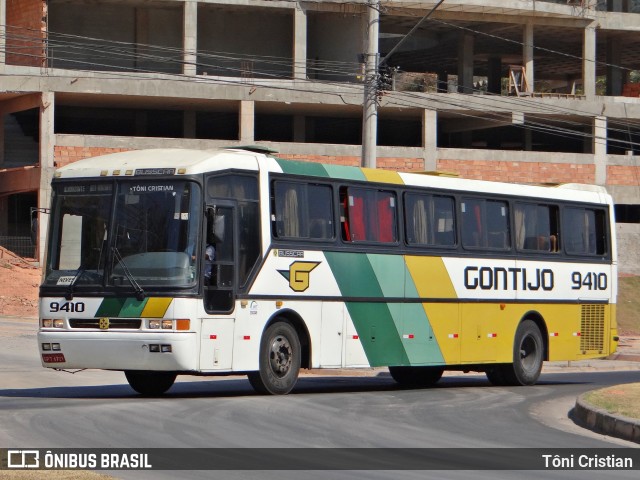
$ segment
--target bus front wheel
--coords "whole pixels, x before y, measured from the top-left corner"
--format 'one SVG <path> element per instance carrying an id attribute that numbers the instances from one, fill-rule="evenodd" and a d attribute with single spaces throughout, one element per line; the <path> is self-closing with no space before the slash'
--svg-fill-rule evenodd
<path id="1" fill-rule="evenodd" d="M 301 364 L 301 345 L 295 328 L 287 321 L 282 320 L 274 323 L 267 328 L 262 336 L 259 357 L 259 371 L 249 373 L 248 378 L 253 388 L 259 393 L 280 395 L 289 393 L 296 384 Z"/>
<path id="2" fill-rule="evenodd" d="M 143 371 L 125 371 L 124 373 L 129 384 L 134 390 L 142 395 L 149 396 L 161 395 L 171 388 L 175 381 L 177 375 L 175 373 L 167 372 Z"/>
<path id="3" fill-rule="evenodd" d="M 418 366 L 414 367 L 406 366 L 389 366 L 389 371 L 393 379 L 399 384 L 409 386 L 429 386 L 433 385 L 439 381 L 443 374 L 445 368 L 439 367 L 430 367 Z"/>

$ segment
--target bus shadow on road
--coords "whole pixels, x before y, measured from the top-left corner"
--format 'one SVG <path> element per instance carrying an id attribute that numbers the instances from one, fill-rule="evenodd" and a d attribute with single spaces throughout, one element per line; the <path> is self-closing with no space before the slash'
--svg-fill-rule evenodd
<path id="1" fill-rule="evenodd" d="M 128 399 L 145 398 L 149 399 L 194 398 L 217 398 L 259 396 L 245 378 L 218 378 L 203 378 L 191 381 L 179 379 L 169 391 L 162 395 L 154 396 L 143 396 L 135 392 L 126 384 L 42 387 L 21 389 L 0 389 L 0 398 L 42 398 L 90 400 L 109 399 Z M 483 375 L 457 376 L 444 377 L 435 385 L 428 387 L 414 387 L 399 385 L 387 375 L 381 374 L 376 376 L 306 376 L 300 378 L 295 388 L 289 395 L 382 392 L 412 390 L 434 391 L 457 388 L 524 388 L 522 387 L 494 387 Z M 555 380 L 550 378 L 539 381 L 537 386 L 566 384 L 571 385 L 592 383 L 588 381 L 579 381 Z"/>

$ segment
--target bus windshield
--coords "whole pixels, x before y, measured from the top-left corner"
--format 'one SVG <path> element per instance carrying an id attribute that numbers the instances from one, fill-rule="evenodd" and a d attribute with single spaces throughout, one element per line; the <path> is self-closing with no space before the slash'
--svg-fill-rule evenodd
<path id="1" fill-rule="evenodd" d="M 65 183 L 54 187 L 51 233 L 44 285 L 61 286 L 71 289 L 88 285 L 121 287 L 142 286 L 191 286 L 195 280 L 197 245 L 201 198 L 199 186 L 192 182 L 168 180 L 145 180 L 114 183 L 74 184 Z"/>

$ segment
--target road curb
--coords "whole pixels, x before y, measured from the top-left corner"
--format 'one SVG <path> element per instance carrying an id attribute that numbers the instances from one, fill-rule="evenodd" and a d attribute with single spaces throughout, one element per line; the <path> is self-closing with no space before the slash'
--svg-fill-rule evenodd
<path id="1" fill-rule="evenodd" d="M 599 433 L 619 438 L 637 443 L 640 443 L 640 421 L 624 416 L 612 414 L 591 404 L 584 399 L 585 393 L 577 398 L 572 417 L 576 423 L 583 427 Z"/>

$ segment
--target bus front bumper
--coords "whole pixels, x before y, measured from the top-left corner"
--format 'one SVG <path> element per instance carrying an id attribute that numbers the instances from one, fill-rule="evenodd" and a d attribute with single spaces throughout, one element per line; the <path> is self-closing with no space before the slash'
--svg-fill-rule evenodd
<path id="1" fill-rule="evenodd" d="M 39 331 L 37 337 L 38 347 L 42 364 L 46 368 L 66 369 L 142 370 L 163 371 L 195 371 L 198 366 L 198 349 L 197 334 L 193 332 L 169 333 L 141 333 L 137 334 L 112 332 L 75 332 Z"/>

